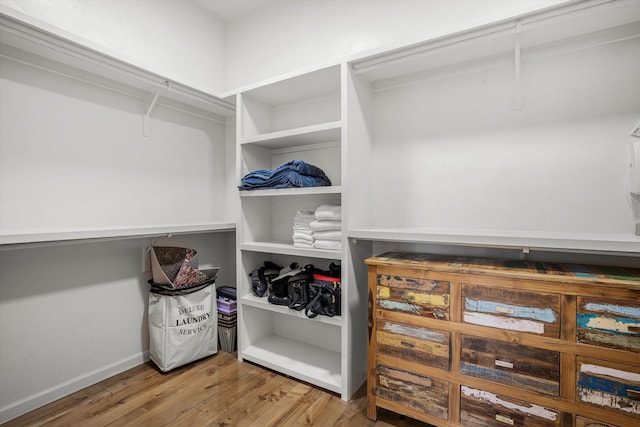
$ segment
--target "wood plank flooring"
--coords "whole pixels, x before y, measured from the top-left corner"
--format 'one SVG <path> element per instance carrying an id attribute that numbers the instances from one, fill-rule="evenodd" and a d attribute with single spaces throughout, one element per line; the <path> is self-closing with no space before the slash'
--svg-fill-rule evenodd
<path id="1" fill-rule="evenodd" d="M 358 426 L 381 427 L 393 426 L 404 427 L 426 427 L 430 425 L 380 409 L 378 420 L 374 422 L 366 418 L 366 387 L 362 386 L 349 402 L 342 401 L 337 395 L 247 362 L 238 362 L 236 353 L 219 352 L 218 354 L 167 373 L 162 373 L 151 361 L 77 392 L 6 423 L 2 427 L 29 426 L 188 426 L 245 427 L 287 426 L 350 427 Z"/>

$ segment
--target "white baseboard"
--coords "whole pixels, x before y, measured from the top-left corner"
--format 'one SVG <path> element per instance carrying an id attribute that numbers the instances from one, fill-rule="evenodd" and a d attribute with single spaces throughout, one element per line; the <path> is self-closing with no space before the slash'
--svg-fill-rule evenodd
<path id="1" fill-rule="evenodd" d="M 18 417 L 28 412 L 94 384 L 134 367 L 144 363 L 149 360 L 149 351 L 144 351 L 126 358 L 104 367 L 89 372 L 52 387 L 48 389 L 0 408 L 0 424 L 4 423 L 10 420 Z"/>

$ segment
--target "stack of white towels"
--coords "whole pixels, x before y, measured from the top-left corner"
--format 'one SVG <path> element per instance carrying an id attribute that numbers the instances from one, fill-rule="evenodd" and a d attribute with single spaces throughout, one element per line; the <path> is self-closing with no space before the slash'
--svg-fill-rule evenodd
<path id="1" fill-rule="evenodd" d="M 293 239 L 294 247 L 301 248 L 311 248 L 337 250 L 341 250 L 342 229 L 341 218 L 341 206 L 331 205 L 321 205 L 314 212 L 308 211 L 298 210 L 294 218 L 293 233 Z"/>
<path id="2" fill-rule="evenodd" d="M 308 211 L 298 210 L 294 218 L 293 233 L 293 237 L 294 247 L 303 248 L 314 248 L 314 241 L 313 232 L 311 229 L 310 224 L 315 220 L 315 216 L 314 212 Z"/>
<path id="3" fill-rule="evenodd" d="M 321 205 L 315 210 L 314 214 L 315 220 L 310 223 L 310 227 L 313 233 L 313 247 L 319 249 L 341 250 L 342 228 L 342 223 L 341 206 L 331 205 Z"/>

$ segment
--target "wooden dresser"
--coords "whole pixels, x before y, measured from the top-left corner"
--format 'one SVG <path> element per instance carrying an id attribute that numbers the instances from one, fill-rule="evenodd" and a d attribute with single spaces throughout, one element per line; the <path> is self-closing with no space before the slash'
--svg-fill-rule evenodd
<path id="1" fill-rule="evenodd" d="M 388 253 L 365 260 L 369 267 L 368 286 L 369 321 L 368 328 L 368 418 L 376 419 L 379 406 L 438 426 L 610 426 L 625 427 L 640 426 L 640 269 L 458 257 L 405 253 Z"/>

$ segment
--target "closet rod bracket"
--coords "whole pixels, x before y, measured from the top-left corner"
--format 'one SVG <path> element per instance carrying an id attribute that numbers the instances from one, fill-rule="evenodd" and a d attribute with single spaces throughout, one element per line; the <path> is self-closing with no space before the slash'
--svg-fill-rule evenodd
<path id="1" fill-rule="evenodd" d="M 150 116 L 157 102 L 158 98 L 160 94 L 160 90 L 157 90 L 147 98 L 143 98 L 143 134 L 146 138 L 150 136 Z M 170 82 L 166 80 L 165 85 L 167 90 L 171 90 Z"/>
<path id="2" fill-rule="evenodd" d="M 150 136 L 150 115 L 156 103 L 159 96 L 159 92 L 155 92 L 155 93 L 151 101 L 149 103 L 148 99 L 143 99 L 143 107 L 144 111 L 143 118 L 143 134 L 146 138 Z"/>
<path id="3" fill-rule="evenodd" d="M 515 23 L 514 32 L 514 75 L 513 98 L 513 110 L 522 110 L 523 106 L 521 76 L 521 44 L 522 22 L 518 19 Z"/>

